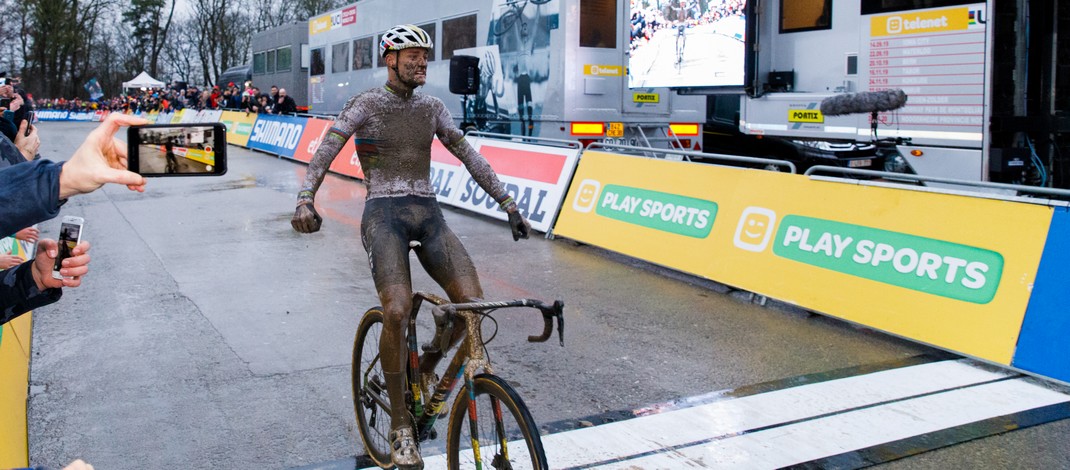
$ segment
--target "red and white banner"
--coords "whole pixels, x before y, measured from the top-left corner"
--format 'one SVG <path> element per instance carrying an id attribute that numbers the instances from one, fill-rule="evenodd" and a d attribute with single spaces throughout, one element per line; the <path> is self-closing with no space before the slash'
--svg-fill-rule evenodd
<path id="1" fill-rule="evenodd" d="M 520 211 L 529 221 L 534 229 L 544 232 L 549 231 L 559 210 L 578 159 L 579 149 L 559 148 L 486 138 L 475 139 L 469 138 L 470 142 L 487 160 L 516 202 Z M 436 140 L 432 150 L 431 180 L 441 202 L 506 221 L 507 214 L 498 208 L 498 203 L 488 196 L 457 159 Z"/>
<path id="2" fill-rule="evenodd" d="M 334 121 L 314 118 L 307 120 L 304 131 L 292 158 L 306 163 L 310 162 L 312 157 L 327 134 Z M 357 178 L 363 180 L 364 176 L 356 154 L 356 149 L 353 138 L 350 138 L 343 147 L 330 166 L 330 171 L 336 173 Z"/>

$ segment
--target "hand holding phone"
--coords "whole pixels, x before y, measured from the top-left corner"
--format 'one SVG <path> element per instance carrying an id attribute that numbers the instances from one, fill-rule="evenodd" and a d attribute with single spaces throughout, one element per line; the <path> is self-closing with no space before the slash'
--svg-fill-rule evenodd
<path id="1" fill-rule="evenodd" d="M 33 124 L 34 116 L 34 111 L 31 110 L 26 112 L 24 119 L 27 124 L 26 129 L 24 135 L 29 136 L 34 128 Z"/>
<path id="2" fill-rule="evenodd" d="M 73 216 L 64 216 L 61 223 L 58 244 L 58 252 L 53 265 L 52 276 L 53 279 L 64 279 L 64 276 L 60 272 L 63 267 L 62 261 L 72 256 L 72 252 L 81 240 L 82 230 L 84 226 L 84 218 Z"/>
<path id="3" fill-rule="evenodd" d="M 132 126 L 128 129 L 127 150 L 128 169 L 145 177 L 176 176 L 218 176 L 226 173 L 226 126 L 221 123 L 203 123 L 199 124 L 173 124 Z"/>

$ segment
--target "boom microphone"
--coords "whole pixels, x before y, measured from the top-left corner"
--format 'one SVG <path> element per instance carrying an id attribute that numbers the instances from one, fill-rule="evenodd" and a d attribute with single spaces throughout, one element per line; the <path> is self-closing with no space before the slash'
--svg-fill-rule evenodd
<path id="1" fill-rule="evenodd" d="M 825 115 L 832 116 L 860 113 L 870 113 L 890 111 L 903 107 L 907 101 L 907 96 L 902 89 L 888 89 L 881 91 L 863 92 L 851 94 L 836 95 L 822 100 L 820 107 L 821 112 Z"/>

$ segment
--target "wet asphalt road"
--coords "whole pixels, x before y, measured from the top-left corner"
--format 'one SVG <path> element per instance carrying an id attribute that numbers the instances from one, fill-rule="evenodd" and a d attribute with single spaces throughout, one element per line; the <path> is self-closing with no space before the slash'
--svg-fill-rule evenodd
<path id="1" fill-rule="evenodd" d="M 328 175 L 316 201 L 326 223 L 319 233 L 301 236 L 288 224 L 305 165 L 231 146 L 227 176 L 153 179 L 144 195 L 115 186 L 69 201 L 61 212 L 86 218 L 84 239 L 93 243 L 91 273 L 80 289 L 68 289 L 60 303 L 40 309 L 35 316 L 29 418 L 31 463 L 56 467 L 81 457 L 101 469 L 187 468 L 289 468 L 351 458 L 362 451 L 353 416 L 349 381 L 352 340 L 362 311 L 378 303 L 358 234 L 364 189 L 358 181 Z M 534 239 L 513 243 L 505 223 L 445 208 L 447 222 L 462 239 L 477 264 L 488 299 L 530 297 L 566 300 L 566 345 L 525 343 L 524 338 L 540 329 L 542 320 L 521 312 L 499 315 L 500 332 L 489 348 L 498 373 L 518 388 L 539 423 L 565 424 L 594 415 L 795 376 L 896 360 L 931 352 L 928 348 L 790 308 L 753 305 L 748 295 L 564 240 Z M 889 464 L 887 468 L 1070 468 L 1070 419 L 943 449 Z M 43 157 L 63 161 L 95 123 L 42 123 Z M 418 269 L 413 282 L 418 289 L 438 291 L 431 280 Z M 59 219 L 40 224 L 45 236 L 55 238 Z"/>

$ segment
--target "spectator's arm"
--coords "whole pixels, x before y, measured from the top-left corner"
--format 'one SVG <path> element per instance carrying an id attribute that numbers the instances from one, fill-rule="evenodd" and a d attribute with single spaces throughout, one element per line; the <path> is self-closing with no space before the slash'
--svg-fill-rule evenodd
<path id="1" fill-rule="evenodd" d="M 46 160 L 36 160 L 34 161 L 11 166 L 0 170 L 0 233 L 14 233 L 20 229 L 57 216 L 62 203 L 59 197 L 59 177 L 64 163 L 56 163 Z"/>
<path id="2" fill-rule="evenodd" d="M 32 267 L 33 261 L 28 261 L 14 268 L 0 272 L 0 326 L 30 310 L 56 302 L 62 297 L 62 291 L 58 288 L 50 288 L 43 291 L 39 290 L 32 273 Z"/>

